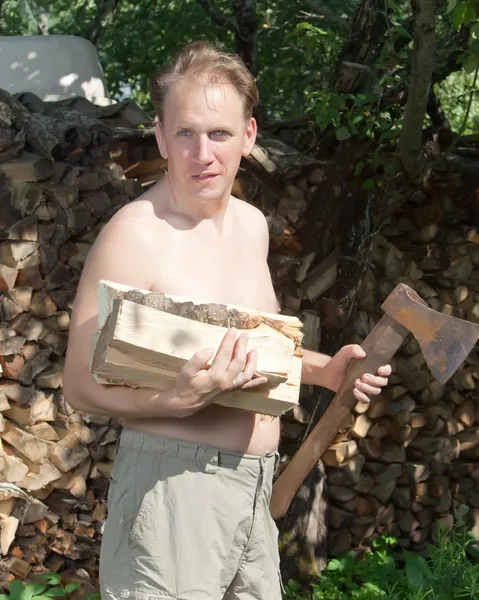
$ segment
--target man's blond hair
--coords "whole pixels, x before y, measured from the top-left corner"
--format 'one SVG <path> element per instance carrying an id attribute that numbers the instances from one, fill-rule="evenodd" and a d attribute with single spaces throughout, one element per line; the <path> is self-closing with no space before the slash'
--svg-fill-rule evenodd
<path id="1" fill-rule="evenodd" d="M 254 78 L 239 56 L 219 49 L 206 42 L 196 41 L 185 46 L 175 54 L 170 64 L 152 76 L 151 81 L 151 96 L 155 114 L 161 123 L 163 121 L 165 100 L 169 87 L 175 82 L 186 79 L 190 81 L 213 83 L 227 83 L 234 86 L 243 102 L 245 118 L 251 118 L 254 107 L 258 104 L 259 96 L 257 87 Z"/>

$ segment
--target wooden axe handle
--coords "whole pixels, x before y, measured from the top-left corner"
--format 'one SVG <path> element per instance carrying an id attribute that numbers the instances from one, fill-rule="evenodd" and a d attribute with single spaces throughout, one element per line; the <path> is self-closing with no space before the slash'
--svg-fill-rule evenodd
<path id="1" fill-rule="evenodd" d="M 366 338 L 361 346 L 366 351 L 366 357 L 362 359 L 352 359 L 347 369 L 341 386 L 324 414 L 275 482 L 273 486 L 270 508 L 272 517 L 276 519 L 283 517 L 286 513 L 297 491 L 309 473 L 316 464 L 339 430 L 346 428 L 348 424 L 350 412 L 358 402 L 353 393 L 355 381 L 365 373 L 376 373 L 379 367 L 388 363 L 408 336 L 409 330 L 398 323 L 388 315 L 384 315 Z"/>

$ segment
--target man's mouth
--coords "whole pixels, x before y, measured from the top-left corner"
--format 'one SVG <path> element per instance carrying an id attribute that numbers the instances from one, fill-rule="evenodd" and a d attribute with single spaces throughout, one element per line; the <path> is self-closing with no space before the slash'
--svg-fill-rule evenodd
<path id="1" fill-rule="evenodd" d="M 195 181 L 202 182 L 208 181 L 216 177 L 218 175 L 214 173 L 202 173 L 204 174 L 193 175 L 192 177 Z"/>

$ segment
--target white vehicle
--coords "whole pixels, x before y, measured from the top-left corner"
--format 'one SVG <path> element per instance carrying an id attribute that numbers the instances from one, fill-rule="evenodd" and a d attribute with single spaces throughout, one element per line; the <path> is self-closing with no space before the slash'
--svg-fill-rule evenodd
<path id="1" fill-rule="evenodd" d="M 80 37 L 67 35 L 36 35 L 34 36 L 0 36 L 0 87 L 12 94 L 32 92 L 44 101 L 55 101 L 75 97 L 84 97 L 99 106 L 115 104 L 109 96 L 103 72 L 95 46 L 89 41 Z"/>

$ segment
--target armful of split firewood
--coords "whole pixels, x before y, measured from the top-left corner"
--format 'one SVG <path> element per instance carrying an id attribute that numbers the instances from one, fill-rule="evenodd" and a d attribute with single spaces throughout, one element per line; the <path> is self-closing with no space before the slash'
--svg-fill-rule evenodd
<path id="1" fill-rule="evenodd" d="M 214 349 L 206 347 L 199 350 L 182 366 L 175 381 L 160 389 L 147 388 L 130 389 L 120 385 L 110 386 L 99 384 L 89 370 L 92 336 L 98 332 L 98 285 L 101 280 L 115 281 L 134 288 L 147 290 L 151 288 L 150 273 L 155 272 L 151 251 L 151 240 L 145 238 L 145 233 L 132 232 L 132 220 L 113 220 L 100 233 L 88 255 L 77 290 L 72 316 L 64 372 L 64 391 L 67 402 L 74 408 L 87 412 L 133 418 L 164 417 L 185 417 L 214 402 L 217 397 L 227 391 L 249 389 L 265 383 L 265 377 L 256 377 L 257 365 L 256 351 L 247 351 L 248 334 L 239 335 L 234 328 L 226 333 L 213 359 Z M 133 238 L 136 244 L 125 244 L 124 240 Z"/>

